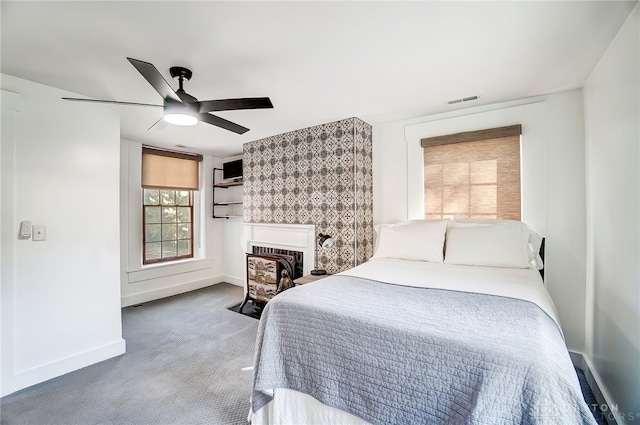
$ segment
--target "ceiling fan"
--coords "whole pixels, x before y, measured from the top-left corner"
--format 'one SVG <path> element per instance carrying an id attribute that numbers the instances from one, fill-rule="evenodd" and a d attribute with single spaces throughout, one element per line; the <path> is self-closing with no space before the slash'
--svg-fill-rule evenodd
<path id="1" fill-rule="evenodd" d="M 192 71 L 183 67 L 170 67 L 170 74 L 173 78 L 177 78 L 179 83 L 179 89 L 174 91 L 153 64 L 131 58 L 126 58 L 163 98 L 163 105 L 91 99 L 73 98 L 62 97 L 64 100 L 107 103 L 138 106 L 162 107 L 164 113 L 162 119 L 171 124 L 187 126 L 196 124 L 200 121 L 240 134 L 246 133 L 249 129 L 220 117 L 211 114 L 208 112 L 232 110 L 273 108 L 272 103 L 268 97 L 244 98 L 213 100 L 201 101 L 185 92 L 183 88 L 184 79 L 190 80 L 192 76 Z"/>

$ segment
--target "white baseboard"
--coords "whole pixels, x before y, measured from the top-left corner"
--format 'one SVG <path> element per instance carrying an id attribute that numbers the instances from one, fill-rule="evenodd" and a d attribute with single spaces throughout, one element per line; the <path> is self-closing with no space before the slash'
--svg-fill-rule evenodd
<path id="1" fill-rule="evenodd" d="M 137 293 L 124 296 L 121 297 L 121 306 L 126 307 L 147 302 L 180 294 L 203 288 L 224 282 L 232 284 L 236 286 L 244 287 L 244 279 L 222 275 L 214 277 L 175 285 Z"/>
<path id="2" fill-rule="evenodd" d="M 607 410 L 604 415 L 605 419 L 609 425 L 626 425 L 626 421 L 622 420 L 618 411 L 617 410 L 617 406 L 607 389 L 602 383 L 602 380 L 588 357 L 582 353 L 569 351 L 571 359 L 575 366 L 583 370 L 588 384 L 591 389 L 598 404 L 602 408 L 604 405 Z"/>
<path id="3" fill-rule="evenodd" d="M 15 373 L 13 377 L 4 381 L 7 385 L 3 385 L 1 397 L 20 390 L 65 374 L 125 353 L 126 349 L 126 344 L 124 339 L 120 339 L 109 344 L 42 365 L 23 371 Z"/>
<path id="4" fill-rule="evenodd" d="M 121 306 L 126 307 L 147 302 L 180 294 L 209 286 L 211 286 L 224 281 L 223 276 L 217 276 L 217 277 L 201 280 L 183 283 L 171 286 L 159 288 L 152 290 L 128 295 L 121 297 Z"/>
<path id="5" fill-rule="evenodd" d="M 226 282 L 232 284 L 236 286 L 244 287 L 245 285 L 244 279 L 242 278 L 233 277 L 229 276 L 223 276 L 223 278 L 222 282 Z"/>

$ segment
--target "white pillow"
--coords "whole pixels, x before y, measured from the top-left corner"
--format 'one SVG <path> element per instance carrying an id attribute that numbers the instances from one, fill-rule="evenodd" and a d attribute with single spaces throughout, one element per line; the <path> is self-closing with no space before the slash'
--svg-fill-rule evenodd
<path id="1" fill-rule="evenodd" d="M 374 253 L 377 251 L 380 239 L 381 231 L 386 228 L 396 225 L 401 224 L 406 224 L 406 222 L 402 222 L 404 223 L 391 224 L 383 223 L 384 224 L 379 224 L 374 226 L 374 238 L 375 236 L 374 245 Z"/>
<path id="2" fill-rule="evenodd" d="M 413 219 L 411 220 L 407 220 L 394 223 L 384 223 L 378 224 L 374 226 L 374 254 L 376 251 L 379 243 L 381 231 L 386 228 L 399 225 L 404 225 L 419 222 L 432 221 L 434 220 L 427 220 Z"/>
<path id="3" fill-rule="evenodd" d="M 540 270 L 544 269 L 544 263 L 540 255 L 540 250 L 543 238 L 543 237 L 532 229 L 525 223 L 512 220 L 488 219 L 470 218 L 460 214 L 455 214 L 453 220 L 457 223 L 467 223 L 488 224 L 492 224 L 506 222 L 513 222 L 520 223 L 525 226 L 528 233 L 528 253 L 530 266 Z"/>
<path id="4" fill-rule="evenodd" d="M 530 268 L 528 250 L 528 231 L 523 223 L 514 221 L 506 221 L 483 224 L 475 223 L 462 223 L 453 221 L 447 229 L 446 236 L 446 249 L 444 263 L 448 264 L 513 268 Z"/>
<path id="5" fill-rule="evenodd" d="M 378 233 L 376 250 L 372 258 L 393 258 L 441 263 L 443 259 L 444 242 L 448 219 L 434 220 L 414 221 L 392 225 L 378 225 L 376 230 Z"/>
<path id="6" fill-rule="evenodd" d="M 528 244 L 529 260 L 530 265 L 538 270 L 542 270 L 544 267 L 544 263 L 541 257 L 540 252 L 541 244 L 542 246 L 543 237 L 539 234 L 530 228 L 528 228 L 529 234 Z"/>

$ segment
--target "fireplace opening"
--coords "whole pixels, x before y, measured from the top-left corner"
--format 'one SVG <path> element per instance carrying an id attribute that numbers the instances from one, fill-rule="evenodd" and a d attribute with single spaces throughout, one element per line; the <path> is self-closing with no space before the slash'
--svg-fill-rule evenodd
<path id="1" fill-rule="evenodd" d="M 304 263 L 304 253 L 300 251 L 291 250 L 283 249 L 261 246 L 254 245 L 252 248 L 252 253 L 259 255 L 265 255 L 267 256 L 275 254 L 277 256 L 284 256 L 292 266 L 294 271 L 293 281 L 294 280 L 304 275 L 303 269 Z"/>

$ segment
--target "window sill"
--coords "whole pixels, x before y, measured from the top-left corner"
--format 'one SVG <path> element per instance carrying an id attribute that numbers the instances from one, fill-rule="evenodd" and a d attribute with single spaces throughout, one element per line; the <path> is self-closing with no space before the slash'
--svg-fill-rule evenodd
<path id="1" fill-rule="evenodd" d="M 173 261 L 169 263 L 160 263 L 145 265 L 138 269 L 130 270 L 127 271 L 128 278 L 128 282 L 132 283 L 174 275 L 175 275 L 213 268 L 214 261 L 212 259 L 200 258 L 192 258 L 181 260 Z"/>

